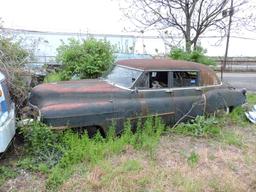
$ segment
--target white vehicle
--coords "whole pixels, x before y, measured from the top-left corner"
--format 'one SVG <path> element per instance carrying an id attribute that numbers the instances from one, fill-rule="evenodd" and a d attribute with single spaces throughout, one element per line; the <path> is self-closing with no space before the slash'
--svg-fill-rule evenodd
<path id="1" fill-rule="evenodd" d="M 5 76 L 1 73 L 0 74 L 0 153 L 4 152 L 8 146 L 15 134 L 16 127 L 15 124 L 15 110 L 14 103 L 11 101 L 7 85 L 5 80 Z"/>

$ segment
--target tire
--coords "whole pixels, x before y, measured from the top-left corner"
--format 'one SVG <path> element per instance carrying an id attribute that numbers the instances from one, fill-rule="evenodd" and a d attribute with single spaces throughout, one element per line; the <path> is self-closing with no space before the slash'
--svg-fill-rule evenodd
<path id="1" fill-rule="evenodd" d="M 97 133 L 99 130 L 96 126 L 89 126 L 91 127 L 86 127 L 87 135 L 88 133 L 89 138 L 93 138 Z"/>

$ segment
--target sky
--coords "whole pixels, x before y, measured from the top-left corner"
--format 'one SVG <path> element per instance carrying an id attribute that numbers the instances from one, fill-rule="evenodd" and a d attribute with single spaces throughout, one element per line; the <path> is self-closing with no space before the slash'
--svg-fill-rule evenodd
<path id="1" fill-rule="evenodd" d="M 125 26 L 121 20 L 122 15 L 119 9 L 118 1 L 104 0 L 95 0 L 91 1 L 87 0 L 20 0 L 0 0 L 0 15 L 4 22 L 4 27 L 49 31 L 74 32 L 106 33 L 121 33 Z"/>
<path id="2" fill-rule="evenodd" d="M 68 32 L 108 34 L 131 34 L 123 29 L 127 28 L 127 26 L 131 26 L 127 19 L 124 18 L 119 8 L 119 0 L 40 0 L 0 0 L 0 16 L 4 22 L 3 26 L 7 28 L 12 28 L 43 31 Z M 248 37 L 252 39 L 245 39 L 231 38 L 229 55 L 234 56 L 256 56 L 256 51 L 255 47 L 256 43 L 256 32 L 249 32 L 251 33 L 239 34 L 239 36 Z M 208 54 L 214 56 L 224 54 L 225 46 L 225 41 L 224 41 L 216 47 L 216 39 L 202 39 L 201 44 L 204 47 L 208 50 Z M 151 52 L 157 49 L 164 52 L 164 46 L 155 41 L 148 40 L 148 48 L 151 48 Z M 253 2 L 256 4 L 256 0 L 249 0 Z"/>

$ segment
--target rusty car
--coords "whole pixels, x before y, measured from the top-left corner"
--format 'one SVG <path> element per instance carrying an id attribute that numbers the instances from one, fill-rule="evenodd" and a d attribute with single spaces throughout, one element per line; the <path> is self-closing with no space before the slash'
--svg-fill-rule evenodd
<path id="1" fill-rule="evenodd" d="M 121 133 L 123 122 L 128 119 L 132 121 L 145 118 L 149 116 L 160 116 L 166 124 L 173 125 L 178 122 L 186 121 L 197 116 L 215 112 L 220 109 L 227 111 L 231 110 L 235 107 L 243 104 L 246 100 L 246 91 L 242 90 L 237 90 L 231 86 L 222 83 L 212 69 L 202 64 L 186 61 L 181 61 L 166 59 L 130 59 L 126 60 L 117 61 L 109 72 L 103 78 L 90 80 L 80 80 L 41 84 L 33 88 L 30 97 L 29 101 L 32 107 L 37 110 L 41 121 L 54 129 L 77 128 L 83 128 L 91 132 L 98 130 L 103 134 L 107 133 L 108 128 L 114 120 L 116 123 L 116 132 Z"/>

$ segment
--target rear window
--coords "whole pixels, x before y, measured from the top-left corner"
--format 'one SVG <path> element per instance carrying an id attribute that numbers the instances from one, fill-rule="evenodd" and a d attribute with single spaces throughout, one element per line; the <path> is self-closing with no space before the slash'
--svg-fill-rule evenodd
<path id="1" fill-rule="evenodd" d="M 173 74 L 173 87 L 189 87 L 198 86 L 199 84 L 198 71 L 174 71 Z"/>

